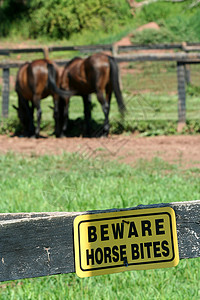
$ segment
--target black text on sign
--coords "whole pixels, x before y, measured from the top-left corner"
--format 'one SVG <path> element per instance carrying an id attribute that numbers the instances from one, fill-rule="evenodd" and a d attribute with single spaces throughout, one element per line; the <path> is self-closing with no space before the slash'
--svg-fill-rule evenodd
<path id="1" fill-rule="evenodd" d="M 84 215 L 75 218 L 74 225 L 75 259 L 77 275 L 81 277 L 85 277 L 118 272 L 129 270 L 135 270 L 160 268 L 176 266 L 179 261 L 177 238 L 176 227 L 175 214 L 173 209 L 169 207 L 158 208 L 131 210 L 116 212 Z"/>

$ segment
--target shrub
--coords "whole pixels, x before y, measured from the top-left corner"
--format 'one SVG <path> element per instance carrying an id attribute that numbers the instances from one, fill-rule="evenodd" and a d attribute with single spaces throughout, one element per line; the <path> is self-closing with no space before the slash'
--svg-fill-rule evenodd
<path id="1" fill-rule="evenodd" d="M 136 32 L 132 40 L 135 43 L 144 44 L 148 44 L 165 43 L 169 43 L 174 41 L 175 37 L 171 31 L 166 28 L 162 28 L 161 30 L 150 29 L 146 29 L 141 32 Z"/>
<path id="2" fill-rule="evenodd" d="M 37 38 L 40 35 L 47 35 L 53 38 L 69 38 L 72 34 L 80 32 L 84 29 L 95 30 L 100 28 L 104 31 L 108 31 L 112 28 L 111 24 L 119 23 L 124 24 L 126 19 L 131 17 L 129 7 L 127 3 L 125 5 L 122 1 L 96 0 L 86 0 L 81 2 L 78 0 L 65 0 L 57 1 L 51 0 L 47 1 L 41 0 L 33 0 L 31 3 L 31 15 L 30 24 L 31 22 L 30 36 Z"/>

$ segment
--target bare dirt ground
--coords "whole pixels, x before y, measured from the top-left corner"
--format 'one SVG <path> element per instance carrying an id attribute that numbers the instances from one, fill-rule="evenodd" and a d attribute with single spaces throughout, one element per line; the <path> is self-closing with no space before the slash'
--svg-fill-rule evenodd
<path id="1" fill-rule="evenodd" d="M 107 138 L 79 138 L 75 137 L 71 138 L 65 138 L 57 139 L 52 137 L 37 139 L 33 139 L 14 137 L 0 136 L 0 153 L 4 154 L 8 152 L 19 153 L 27 155 L 63 154 L 63 152 L 72 153 L 78 153 L 87 158 L 93 157 L 94 158 L 117 160 L 134 166 L 139 159 L 152 160 L 154 157 L 158 157 L 172 164 L 178 164 L 182 169 L 193 168 L 200 168 L 200 135 L 190 136 L 168 136 L 146 137 L 142 137 L 133 135 L 129 136 L 124 136 L 111 136 Z"/>

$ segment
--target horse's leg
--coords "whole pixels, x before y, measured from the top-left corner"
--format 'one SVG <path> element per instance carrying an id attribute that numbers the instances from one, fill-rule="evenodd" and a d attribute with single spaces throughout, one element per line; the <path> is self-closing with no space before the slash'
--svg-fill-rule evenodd
<path id="1" fill-rule="evenodd" d="M 86 136 L 90 137 L 91 133 L 90 129 L 91 115 L 91 95 L 85 95 L 84 97 L 83 95 L 84 109 L 85 122 L 86 126 Z"/>
<path id="2" fill-rule="evenodd" d="M 18 116 L 23 127 L 24 133 L 24 135 L 29 137 L 35 134 L 35 130 L 33 122 L 33 116 L 29 102 L 29 100 L 25 99 L 19 92 L 18 94 L 18 103 L 19 107 L 17 108 L 18 114 Z"/>
<path id="3" fill-rule="evenodd" d="M 18 105 L 19 103 L 18 112 L 18 116 L 20 120 L 21 124 L 23 128 L 23 132 L 24 136 L 28 136 L 29 138 L 29 121 L 31 121 L 27 118 L 29 117 L 28 111 L 28 107 L 29 108 L 27 100 L 19 93 L 18 94 Z"/>
<path id="4" fill-rule="evenodd" d="M 30 116 L 29 119 L 29 134 L 30 138 L 32 135 L 33 137 L 35 133 L 34 118 L 34 105 L 32 101 L 31 104 L 29 107 Z"/>
<path id="5" fill-rule="evenodd" d="M 102 91 L 98 91 L 97 94 L 97 98 L 100 103 L 102 107 L 103 112 L 105 117 L 104 121 L 103 130 L 103 134 L 104 136 L 108 136 L 110 127 L 109 122 L 109 118 L 110 102 L 105 99 L 103 95 L 103 92 Z"/>
<path id="6" fill-rule="evenodd" d="M 109 111 L 110 109 L 110 105 L 112 94 L 112 89 L 108 84 L 106 87 L 106 100 L 109 105 Z"/>
<path id="7" fill-rule="evenodd" d="M 35 132 L 36 138 L 40 137 L 39 136 L 40 130 L 40 124 L 41 120 L 42 112 L 40 104 L 40 99 L 42 98 L 38 95 L 34 95 L 33 98 L 33 103 L 35 108 L 36 106 L 37 112 L 37 126 Z"/>
<path id="8" fill-rule="evenodd" d="M 53 115 L 55 123 L 55 133 L 56 137 L 60 137 L 61 132 L 59 131 L 61 131 L 60 122 L 59 123 L 60 119 L 59 102 L 60 100 L 58 95 L 54 95 L 53 97 L 54 105 L 54 113 Z"/>
<path id="9" fill-rule="evenodd" d="M 69 107 L 69 103 L 70 97 L 66 97 L 68 98 L 65 98 L 65 103 L 63 111 L 63 124 L 61 134 L 62 135 L 66 134 L 68 123 L 68 119 L 69 119 L 68 115 Z"/>

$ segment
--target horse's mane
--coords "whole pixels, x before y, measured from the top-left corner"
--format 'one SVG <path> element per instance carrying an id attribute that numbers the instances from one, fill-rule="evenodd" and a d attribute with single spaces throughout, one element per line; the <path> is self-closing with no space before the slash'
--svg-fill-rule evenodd
<path id="1" fill-rule="evenodd" d="M 65 68 L 70 66 L 73 62 L 77 60 L 81 60 L 82 58 L 78 56 L 75 57 L 68 62 L 66 63 Z"/>

